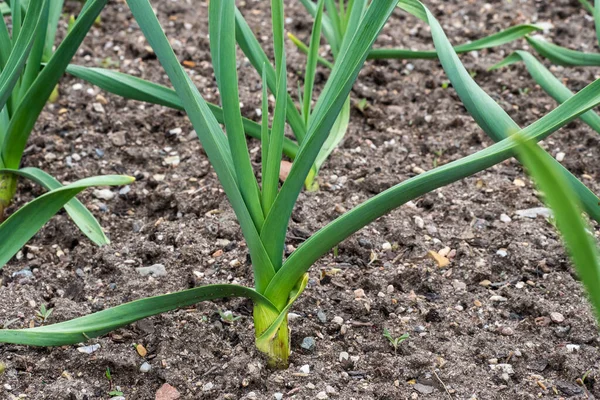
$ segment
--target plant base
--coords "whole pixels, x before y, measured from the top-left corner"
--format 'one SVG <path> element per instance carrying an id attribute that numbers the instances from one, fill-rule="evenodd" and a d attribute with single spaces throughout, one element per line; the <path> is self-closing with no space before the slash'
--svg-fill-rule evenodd
<path id="1" fill-rule="evenodd" d="M 290 333 L 286 315 L 277 332 L 274 336 L 267 344 L 259 346 L 259 350 L 267 356 L 267 363 L 269 368 L 276 369 L 286 369 L 288 366 L 288 361 L 290 353 L 290 342 L 289 338 Z M 264 333 L 267 328 L 272 324 L 275 318 L 271 315 L 267 316 L 263 307 L 257 304 L 254 309 L 255 334 L 257 338 Z"/>
<path id="2" fill-rule="evenodd" d="M 5 210 L 9 207 L 16 192 L 17 180 L 15 175 L 7 173 L 0 173 L 0 222 L 4 221 L 5 217 Z"/>

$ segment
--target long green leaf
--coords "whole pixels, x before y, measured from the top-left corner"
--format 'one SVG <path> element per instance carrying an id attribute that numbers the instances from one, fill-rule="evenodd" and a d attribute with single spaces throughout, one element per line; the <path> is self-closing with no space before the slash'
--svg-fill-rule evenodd
<path id="1" fill-rule="evenodd" d="M 311 112 L 311 106 L 313 95 L 314 84 L 320 44 L 322 21 L 324 6 L 324 0 L 319 0 L 318 7 L 318 11 L 315 18 L 311 34 L 310 46 L 306 66 L 304 82 L 303 105 L 302 114 L 304 118 L 305 125 L 308 125 Z"/>
<path id="2" fill-rule="evenodd" d="M 135 179 L 127 176 L 103 176 L 84 179 L 69 185 L 51 191 L 37 198 L 24 206 L 14 213 L 0 225 L 0 242 L 2 246 L 0 253 L 0 268 L 4 266 L 44 225 L 53 216 L 70 200 L 85 189 L 94 186 L 113 186 L 130 184 Z M 19 170 L 11 170 L 15 174 L 19 174 Z"/>
<path id="3" fill-rule="evenodd" d="M 0 75 L 0 109 L 4 108 L 13 91 L 17 86 L 17 84 L 35 40 L 36 33 L 39 29 L 43 9 L 46 0 L 32 2 L 25 19 L 25 24 L 21 33 L 16 39 L 11 53 L 8 59 L 5 67 Z"/>
<path id="4" fill-rule="evenodd" d="M 283 254 L 287 228 L 295 202 L 311 169 L 339 114 L 345 103 L 360 70 L 373 43 L 395 8 L 397 0 L 382 0 L 375 4 L 371 5 L 361 22 L 346 51 L 339 56 L 331 75 L 317 102 L 312 115 L 307 135 L 293 164 L 289 174 L 266 220 L 261 236 L 271 259 L 275 260 Z M 275 264 L 275 270 L 279 269 L 281 265 Z"/>
<path id="5" fill-rule="evenodd" d="M 600 12 L 597 10 L 600 10 L 600 2 L 599 0 L 595 0 L 595 5 L 593 14 L 595 23 L 596 35 L 598 44 L 600 45 Z"/>
<path id="6" fill-rule="evenodd" d="M 538 187 L 544 194 L 544 201 L 553 211 L 554 218 L 557 226 L 562 235 L 570 255 L 596 312 L 596 316 L 600 321 L 600 269 L 600 259 L 596 242 L 582 218 L 580 205 L 576 194 L 570 189 L 569 184 L 561 171 L 556 168 L 554 164 L 548 162 L 544 152 L 534 143 L 517 136 L 516 140 L 520 145 L 517 150 L 524 165 L 534 179 Z"/>
<path id="7" fill-rule="evenodd" d="M 324 163 L 329 157 L 332 152 L 336 149 L 345 136 L 347 130 L 349 125 L 351 110 L 351 103 L 349 96 L 333 126 L 329 135 L 315 161 L 315 167 L 318 172 Z"/>
<path id="8" fill-rule="evenodd" d="M 247 146 L 240 106 L 238 83 L 235 36 L 231 35 L 229 31 L 235 22 L 235 7 L 234 0 L 212 1 L 209 6 L 210 44 L 214 69 L 221 96 L 224 114 L 224 120 L 227 133 L 227 137 L 239 188 L 244 201 L 259 233 L 264 222 L 264 217 L 261 204 L 259 187 L 255 177 Z M 280 149 L 278 156 L 282 153 Z"/>
<path id="9" fill-rule="evenodd" d="M 138 300 L 82 317 L 68 321 L 31 329 L 0 329 L 0 342 L 36 346 L 58 346 L 74 344 L 85 342 L 92 338 L 98 337 L 142 319 L 165 312 L 193 305 L 203 301 L 232 297 L 240 297 L 252 299 L 255 303 L 259 303 L 270 309 L 278 315 L 278 312 L 268 300 L 257 292 L 249 288 L 236 285 L 224 284 L 205 286 L 169 294 L 153 297 Z"/>
<path id="10" fill-rule="evenodd" d="M 251 29 L 240 12 L 236 8 L 236 39 L 240 47 L 257 72 L 262 76 L 263 67 L 266 71 L 268 87 L 275 96 L 277 93 L 277 76 L 276 72 Z M 306 129 L 303 120 L 290 95 L 288 93 L 287 98 L 287 109 L 286 107 L 287 120 L 294 134 L 298 143 L 302 143 L 306 134 Z"/>
<path id="11" fill-rule="evenodd" d="M 42 12 L 39 29 L 37 31 L 33 46 L 29 55 L 27 62 L 21 81 L 19 92 L 19 98 L 23 97 L 38 75 L 41 69 L 41 65 L 44 49 L 49 16 L 49 0 L 45 0 L 45 3 Z"/>
<path id="12" fill-rule="evenodd" d="M 495 47 L 503 45 L 524 37 L 529 34 L 536 31 L 542 31 L 541 27 L 534 25 L 526 24 L 524 25 L 518 25 L 472 42 L 459 45 L 454 48 L 457 53 L 466 53 L 472 51 L 476 51 Z M 369 55 L 368 59 L 434 59 L 438 57 L 436 50 L 424 51 L 416 51 L 404 49 L 373 49 Z"/>
<path id="13" fill-rule="evenodd" d="M 554 44 L 542 39 L 533 37 L 526 37 L 526 39 L 531 46 L 542 56 L 546 58 L 555 64 L 566 66 L 600 66 L 600 53 L 589 53 L 572 50 Z"/>
<path id="14" fill-rule="evenodd" d="M 12 48 L 12 41 L 4 18 L 0 18 L 0 71 L 3 70 L 10 56 Z"/>
<path id="15" fill-rule="evenodd" d="M 49 0 L 50 7 L 50 11 L 48 21 L 45 44 L 44 47 L 44 61 L 48 61 L 51 57 L 53 52 L 59 21 L 63 11 L 64 0 Z"/>
<path id="16" fill-rule="evenodd" d="M 262 293 L 274 275 L 275 270 L 263 245 L 258 232 L 239 190 L 236 179 L 226 137 L 204 100 L 191 80 L 186 74 L 173 51 L 148 0 L 128 0 L 129 7 L 146 38 L 156 53 L 177 92 L 211 162 L 236 214 L 248 246 L 253 263 L 255 282 L 257 290 Z"/>
<path id="17" fill-rule="evenodd" d="M 151 82 L 123 73 L 106 69 L 89 67 L 70 64 L 67 68 L 66 72 L 86 81 L 106 91 L 124 98 L 165 106 L 177 110 L 184 110 L 184 106 L 174 90 L 158 84 Z M 261 128 L 259 124 L 247 118 L 243 118 L 244 131 L 247 135 L 257 139 L 261 139 Z M 298 150 L 298 146 L 291 140 L 285 137 L 284 142 L 283 153 L 294 160 Z M 219 123 L 224 123 L 224 119 L 223 110 L 218 106 L 211 103 L 206 103 Z"/>
<path id="18" fill-rule="evenodd" d="M 101 226 L 89 210 L 77 199 L 75 197 L 63 206 L 73 221 L 79 228 L 91 241 L 100 246 L 106 245 L 111 242 L 104 233 Z M 37 183 L 50 191 L 61 188 L 63 185 L 53 177 L 40 169 L 34 168 L 22 168 L 15 173 Z M 0 172 L 7 172 L 8 170 L 0 169 Z"/>
<path id="19" fill-rule="evenodd" d="M 432 32 L 432 36 L 442 64 L 447 75 L 469 113 L 488 136 L 497 142 L 507 137 L 508 133 L 519 131 L 520 127 L 509 116 L 489 95 L 478 86 L 457 56 L 438 22 L 427 11 L 427 16 Z M 599 199 L 586 186 L 549 155 L 547 155 L 568 178 L 572 186 L 576 190 L 588 213 L 593 218 L 600 222 L 600 210 L 597 205 Z M 407 5 L 414 7 L 420 7 L 426 10 L 422 4 L 415 0 L 401 0 L 398 6 L 403 8 Z"/>
<path id="20" fill-rule="evenodd" d="M 86 10 L 80 14 L 74 27 L 61 44 L 51 59 L 22 99 L 11 120 L 2 148 L 2 158 L 6 168 L 18 169 L 27 141 L 37 119 L 53 90 L 90 28 L 108 0 L 89 0 L 86 4 Z M 32 1 L 30 6 L 39 5 L 39 1 Z M 29 13 L 25 18 L 29 18 Z"/>
<path id="21" fill-rule="evenodd" d="M 518 62 L 523 61 L 527 69 L 534 80 L 541 88 L 560 104 L 573 96 L 573 93 L 540 62 L 532 55 L 526 51 L 518 50 L 497 64 L 491 67 L 490 70 L 501 68 Z M 593 129 L 600 134 L 600 116 L 593 110 L 581 115 L 580 118 Z"/>
<path id="22" fill-rule="evenodd" d="M 594 6 L 587 0 L 578 0 L 583 7 L 590 13 L 593 15 L 594 15 Z"/>
<path id="23" fill-rule="evenodd" d="M 329 44 L 335 43 L 336 39 L 334 33 L 334 29 L 331 20 L 327 14 L 322 15 L 322 27 L 323 35 Z M 300 1 L 313 18 L 316 18 L 317 12 L 317 3 L 315 3 L 311 0 L 300 0 Z M 332 48 L 332 53 L 337 54 L 337 49 Z"/>

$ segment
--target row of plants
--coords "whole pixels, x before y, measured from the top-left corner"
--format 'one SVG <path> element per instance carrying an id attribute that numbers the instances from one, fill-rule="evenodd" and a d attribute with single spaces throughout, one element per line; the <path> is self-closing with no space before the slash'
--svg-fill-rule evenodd
<path id="1" fill-rule="evenodd" d="M 118 176 L 91 178 L 64 186 L 47 174 L 30 168 L 20 168 L 24 146 L 45 103 L 64 71 L 117 95 L 181 110 L 187 114 L 235 212 L 252 261 L 255 288 L 226 284 L 205 286 L 161 296 L 138 300 L 70 321 L 30 329 L 0 330 L 0 342 L 42 346 L 57 346 L 83 342 L 144 318 L 198 302 L 225 297 L 244 297 L 253 300 L 256 347 L 266 355 L 271 367 L 286 367 L 290 351 L 288 312 L 307 285 L 309 268 L 335 246 L 376 219 L 418 197 L 515 157 L 525 164 L 556 214 L 555 219 L 595 309 L 600 309 L 600 272 L 595 240 L 587 231 L 580 210 L 600 222 L 599 198 L 536 143 L 577 118 L 590 119 L 590 110 L 600 104 L 600 80 L 592 83 L 578 93 L 565 96 L 557 108 L 523 130 L 474 80 L 456 54 L 505 44 L 539 30 L 535 25 L 520 25 L 468 44 L 453 47 L 433 14 L 418 0 L 339 0 L 301 1 L 314 21 L 308 45 L 292 34 L 287 35 L 307 56 L 305 75 L 295 102 L 287 72 L 283 0 L 271 0 L 274 61 L 269 58 L 233 0 L 211 1 L 208 10 L 212 64 L 222 104 L 207 103 L 180 63 L 148 0 L 127 0 L 130 10 L 172 83 L 172 89 L 112 70 L 68 65 L 84 37 L 108 0 L 88 0 L 62 43 L 51 53 L 63 1 L 44 0 L 27 2 L 12 0 L 7 9 L 13 23 L 12 35 L 0 24 L 0 47 L 13 49 L 9 54 L 0 53 L 0 107 L 0 143 L 3 143 L 0 176 L 0 202 L 2 214 L 14 196 L 17 176 L 28 177 L 50 190 L 13 213 L 0 226 L 0 265 L 4 265 L 63 205 L 89 239 L 100 245 L 109 242 L 94 218 L 74 197 L 84 188 L 95 185 L 120 185 L 132 182 L 130 177 Z M 287 229 L 301 190 L 318 190 L 318 171 L 349 130 L 352 88 L 366 60 L 377 58 L 411 58 L 438 59 L 467 111 L 495 144 L 451 163 L 446 164 L 395 185 L 349 211 L 317 231 L 287 258 L 283 258 Z M 436 50 L 373 49 L 373 44 L 393 13 L 400 9 L 428 23 Z M 243 117 L 240 105 L 236 52 L 238 45 L 263 80 L 262 119 L 259 123 Z M 247 135 L 261 141 L 261 171 L 253 170 L 248 149 Z M 319 64 L 331 70 L 325 85 L 316 97 L 314 77 Z M 282 157 L 292 159 L 292 167 L 282 185 L 279 180 Z M 319 56 L 323 38 L 331 49 L 331 60 Z M 270 119 L 268 99 L 270 93 L 276 100 Z M 286 125 L 293 131 L 293 139 L 285 136 Z M 228 33 L 231 26 L 236 26 L 236 35 Z"/>

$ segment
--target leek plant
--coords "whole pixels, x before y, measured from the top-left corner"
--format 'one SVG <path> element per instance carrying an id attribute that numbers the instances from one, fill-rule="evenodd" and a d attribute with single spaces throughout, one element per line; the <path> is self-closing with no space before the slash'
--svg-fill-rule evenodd
<path id="1" fill-rule="evenodd" d="M 520 62 L 524 63 L 527 70 L 535 82 L 549 95 L 560 104 L 573 95 L 572 91 L 534 56 L 529 52 L 519 49 L 489 69 L 494 70 Z M 558 65 L 567 66 L 600 66 L 600 53 L 589 53 L 577 51 L 559 46 L 540 38 L 527 36 L 526 40 L 539 55 Z M 583 7 L 594 16 L 596 35 L 600 44 L 600 13 L 596 12 L 600 1 L 596 0 L 595 7 L 587 0 L 579 0 Z M 600 134 L 600 116 L 593 110 L 581 116 L 581 120 Z"/>
<path id="2" fill-rule="evenodd" d="M 228 32 L 238 15 L 233 0 L 211 1 L 209 6 L 210 42 L 216 80 L 221 94 L 225 135 L 212 109 L 205 101 L 179 62 L 148 0 L 127 0 L 138 24 L 169 77 L 235 212 L 251 258 L 254 277 L 254 288 L 228 284 L 209 285 L 161 296 L 139 300 L 66 322 L 29 329 L 0 331 L 0 342 L 42 346 L 58 346 L 83 342 L 143 318 L 202 301 L 226 297 L 244 297 L 253 300 L 256 346 L 267 356 L 270 367 L 286 367 L 290 350 L 288 312 L 307 285 L 309 267 L 338 244 L 373 221 L 417 197 L 486 169 L 516 155 L 520 141 L 508 135 L 516 130 L 525 141 L 540 141 L 600 103 L 600 81 L 594 82 L 551 112 L 522 131 L 483 90 L 477 86 L 461 63 L 439 24 L 428 9 L 416 0 L 380 0 L 368 6 L 346 45 L 341 48 L 328 81 L 321 93 L 311 114 L 305 136 L 300 144 L 288 177 L 281 187 L 277 179 L 281 157 L 288 103 L 283 23 L 283 0 L 271 0 L 275 56 L 275 89 L 277 93 L 271 126 L 268 115 L 268 68 L 263 68 L 263 117 L 261 125 L 262 165 L 260 183 L 256 178 L 250 162 L 239 103 L 235 39 Z M 358 74 L 369 54 L 372 45 L 397 4 L 429 23 L 439 59 L 469 112 L 482 127 L 497 139 L 497 143 L 466 157 L 431 170 L 400 183 L 352 209 L 317 231 L 284 260 L 283 254 L 288 226 L 296 201 L 331 130 L 342 110 Z M 588 213 L 598 221 L 598 198 L 565 169 L 558 172 L 574 190 Z M 551 157 L 537 146 L 533 145 L 544 162 L 558 168 Z"/>
<path id="3" fill-rule="evenodd" d="M 92 178 L 64 187 L 48 173 L 36 168 L 20 168 L 26 143 L 45 104 L 95 19 L 108 0 L 89 0 L 72 31 L 62 42 L 53 54 L 53 47 L 58 21 L 62 8 L 62 0 L 40 0 L 24 2 L 13 0 L 9 3 L 12 26 L 12 33 L 8 29 L 4 16 L 0 17 L 0 221 L 0 269 L 64 204 L 72 219 L 93 242 L 99 245 L 106 244 L 108 240 L 94 217 L 74 196 L 87 187 L 98 185 L 119 185 L 131 182 L 130 177 L 106 177 Z M 28 204 L 4 221 L 6 211 L 16 194 L 18 177 L 29 179 L 46 188 L 49 192 Z M 47 64 L 43 64 L 46 53 Z"/>

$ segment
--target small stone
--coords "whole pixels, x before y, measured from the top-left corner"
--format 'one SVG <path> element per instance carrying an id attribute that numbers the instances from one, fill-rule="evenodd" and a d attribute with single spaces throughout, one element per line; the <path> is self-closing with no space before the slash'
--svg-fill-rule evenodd
<path id="1" fill-rule="evenodd" d="M 564 161 L 566 154 L 564 152 L 560 152 L 556 155 L 556 159 L 559 163 L 560 162 Z"/>
<path id="2" fill-rule="evenodd" d="M 144 362 L 141 366 L 140 368 L 140 372 L 145 373 L 147 373 L 151 371 L 152 367 L 148 362 Z"/>
<path id="3" fill-rule="evenodd" d="M 329 394 L 335 394 L 336 392 L 335 388 L 329 385 L 327 385 L 326 388 L 326 392 Z"/>
<path id="4" fill-rule="evenodd" d="M 492 282 L 488 280 L 484 280 L 480 282 L 479 285 L 485 287 L 489 287 L 492 283 Z"/>
<path id="5" fill-rule="evenodd" d="M 553 215 L 551 210 L 549 208 L 541 207 L 536 207 L 538 208 L 533 208 L 515 211 L 515 214 L 521 217 L 526 218 L 534 219 L 538 217 L 539 216 L 541 216 L 545 218 L 549 218 Z"/>
<path id="6" fill-rule="evenodd" d="M 96 95 L 96 101 L 103 105 L 107 105 L 108 104 L 108 100 L 103 96 L 101 94 L 97 94 L 99 95 Z"/>
<path id="7" fill-rule="evenodd" d="M 110 201 L 116 197 L 116 194 L 109 189 L 102 189 L 100 190 L 94 190 L 93 195 L 98 199 L 106 201 Z"/>
<path id="8" fill-rule="evenodd" d="M 511 336 L 515 333 L 513 329 L 509 327 L 502 327 L 500 333 L 504 336 Z"/>
<path id="9" fill-rule="evenodd" d="M 362 298 L 366 297 L 364 290 L 360 288 L 361 289 L 356 289 L 354 292 L 355 298 Z"/>
<path id="10" fill-rule="evenodd" d="M 428 250 L 428 256 L 434 260 L 437 264 L 439 268 L 443 268 L 449 265 L 450 263 L 449 259 L 441 255 L 434 251 L 430 250 L 429 252 Z"/>
<path id="11" fill-rule="evenodd" d="M 102 104 L 97 102 L 92 104 L 92 107 L 95 112 L 104 114 L 105 112 L 105 110 Z"/>
<path id="12" fill-rule="evenodd" d="M 491 370 L 496 370 L 500 371 L 509 375 L 513 375 L 515 373 L 513 368 L 511 364 L 491 364 L 489 366 Z"/>
<path id="13" fill-rule="evenodd" d="M 326 323 L 327 321 L 327 317 L 325 313 L 321 310 L 318 310 L 317 315 L 317 317 L 321 323 Z"/>
<path id="14" fill-rule="evenodd" d="M 108 134 L 109 138 L 114 146 L 119 147 L 125 146 L 127 144 L 127 140 L 124 132 L 120 131 L 122 132 L 115 132 Z"/>
<path id="15" fill-rule="evenodd" d="M 315 339 L 312 337 L 305 337 L 302 342 L 301 345 L 302 348 L 308 351 L 311 351 L 315 349 L 316 343 Z"/>
<path id="16" fill-rule="evenodd" d="M 393 293 L 395 289 L 393 285 L 388 285 L 386 291 L 388 294 L 392 294 Z"/>
<path id="17" fill-rule="evenodd" d="M 167 276 L 167 272 L 165 266 L 161 264 L 156 264 L 149 267 L 142 267 L 136 268 L 136 270 L 140 275 L 145 276 L 149 276 L 158 277 Z"/>
<path id="18" fill-rule="evenodd" d="M 467 287 L 466 283 L 459 281 L 455 279 L 454 281 L 453 279 L 452 285 L 455 291 L 464 291 L 468 288 Z"/>
<path id="19" fill-rule="evenodd" d="M 496 254 L 501 257 L 504 258 L 508 256 L 508 252 L 507 249 L 502 248 L 497 251 Z"/>
<path id="20" fill-rule="evenodd" d="M 424 227 L 424 221 L 421 217 L 417 216 L 415 216 L 414 219 L 415 224 L 419 229 L 423 229 Z"/>
<path id="21" fill-rule="evenodd" d="M 328 396 L 326 392 L 324 391 L 322 391 L 318 393 L 316 397 L 317 399 L 322 400 L 328 399 Z"/>
<path id="22" fill-rule="evenodd" d="M 497 295 L 494 295 L 490 297 L 490 301 L 495 302 L 506 302 L 508 299 L 505 297 Z"/>
<path id="23" fill-rule="evenodd" d="M 180 128 L 175 128 L 168 131 L 169 135 L 173 136 L 180 135 L 182 133 L 182 129 Z"/>
<path id="24" fill-rule="evenodd" d="M 180 394 L 177 390 L 177 389 L 167 383 L 166 383 L 156 392 L 155 399 L 156 400 L 176 400 L 180 398 Z"/>
<path id="25" fill-rule="evenodd" d="M 340 316 L 335 316 L 332 321 L 333 323 L 341 326 L 344 322 L 343 318 L 339 317 Z"/>
<path id="26" fill-rule="evenodd" d="M 127 186 L 125 186 L 119 190 L 119 195 L 124 196 L 131 192 L 131 188 L 128 184 Z"/>
<path id="27" fill-rule="evenodd" d="M 177 155 L 173 155 L 175 156 L 170 156 L 165 158 L 163 162 L 167 165 L 176 167 L 177 166 L 180 164 L 180 157 Z"/>
<path id="28" fill-rule="evenodd" d="M 339 361 L 341 362 L 348 361 L 349 359 L 349 353 L 345 352 L 341 352 L 339 356 Z"/>
<path id="29" fill-rule="evenodd" d="M 525 187 L 526 185 L 524 181 L 518 178 L 513 181 L 513 184 L 518 187 Z"/>
<path id="30" fill-rule="evenodd" d="M 572 344 L 567 344 L 566 347 L 567 351 L 570 352 L 576 352 L 580 350 L 580 345 Z"/>
<path id="31" fill-rule="evenodd" d="M 555 323 L 559 324 L 565 321 L 565 317 L 560 313 L 558 312 L 551 312 L 550 315 L 551 320 Z"/>
<path id="32" fill-rule="evenodd" d="M 83 89 L 83 85 L 81 83 L 77 83 L 73 85 L 72 86 L 72 90 L 77 91 L 79 91 Z"/>
<path id="33" fill-rule="evenodd" d="M 139 345 L 136 345 L 136 350 L 138 354 L 142 357 L 146 357 L 147 353 L 147 351 L 145 347 L 141 344 L 137 344 Z"/>
<path id="34" fill-rule="evenodd" d="M 386 242 L 382 244 L 382 250 L 387 251 L 393 250 L 392 249 L 392 245 L 388 242 Z"/>
<path id="35" fill-rule="evenodd" d="M 309 374 L 310 372 L 310 367 L 307 363 L 299 368 L 299 371 L 304 374 Z"/>
<path id="36" fill-rule="evenodd" d="M 416 383 L 413 387 L 416 391 L 422 394 L 429 394 L 433 393 L 434 389 L 434 387 L 426 385 L 420 384 L 421 383 Z"/>
<path id="37" fill-rule="evenodd" d="M 520 281 L 514 286 L 518 289 L 520 289 L 524 288 L 525 284 L 524 282 Z"/>
<path id="38" fill-rule="evenodd" d="M 509 223 L 513 220 L 506 214 L 501 214 L 500 217 L 500 221 L 504 223 Z"/>
<path id="39" fill-rule="evenodd" d="M 77 348 L 78 351 L 85 354 L 91 354 L 95 352 L 101 348 L 102 347 L 98 344 L 94 344 L 96 345 L 90 345 Z"/>
<path id="40" fill-rule="evenodd" d="M 277 400 L 282 400 L 283 398 L 283 393 L 278 393 L 280 392 L 274 394 L 274 398 Z"/>
<path id="41" fill-rule="evenodd" d="M 12 273 L 11 277 L 12 276 L 14 279 L 15 277 L 22 278 L 31 278 L 33 277 L 33 273 L 28 269 L 25 269 Z"/>
<path id="42" fill-rule="evenodd" d="M 214 387 L 214 384 L 211 382 L 209 382 L 204 385 L 203 384 L 202 390 L 205 392 L 211 391 Z"/>

